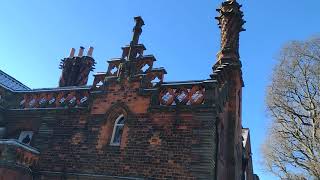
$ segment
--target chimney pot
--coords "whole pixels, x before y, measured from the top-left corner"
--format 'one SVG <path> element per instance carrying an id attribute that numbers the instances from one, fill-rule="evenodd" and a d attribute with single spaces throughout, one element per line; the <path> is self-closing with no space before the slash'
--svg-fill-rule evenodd
<path id="1" fill-rule="evenodd" d="M 69 57 L 71 58 L 74 57 L 75 53 L 75 48 L 71 48 Z"/>
<path id="2" fill-rule="evenodd" d="M 84 56 L 83 55 L 83 53 L 85 48 L 81 46 L 80 47 L 78 55 L 80 57 Z"/>
<path id="3" fill-rule="evenodd" d="M 87 51 L 87 56 L 92 57 L 94 48 L 90 46 L 88 52 Z"/>

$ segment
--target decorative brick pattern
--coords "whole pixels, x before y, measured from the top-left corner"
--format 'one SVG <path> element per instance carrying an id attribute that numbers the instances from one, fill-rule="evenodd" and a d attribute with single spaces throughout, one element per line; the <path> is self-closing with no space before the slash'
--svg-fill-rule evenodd
<path id="1" fill-rule="evenodd" d="M 92 54 L 91 55 L 93 48 L 91 51 L 87 56 L 82 56 L 82 55 L 84 48 L 80 46 L 79 55 L 76 57 L 74 57 L 74 52 L 71 53 L 70 57 L 61 60 L 60 68 L 62 69 L 62 74 L 59 83 L 59 87 L 76 86 L 83 86 L 87 84 L 88 78 L 89 73 L 94 69 L 95 61 L 91 56 Z"/>
<path id="2" fill-rule="evenodd" d="M 26 93 L 22 95 L 22 100 L 19 101 L 19 106 L 17 107 L 11 107 L 13 108 L 26 109 L 47 108 L 72 108 L 87 107 L 88 105 L 89 95 L 89 91 L 82 91 L 71 90 L 67 91 L 63 91 L 45 92 L 36 92 Z"/>
<path id="3" fill-rule="evenodd" d="M 202 87 L 197 85 L 192 86 L 194 87 L 187 89 L 189 88 L 182 87 L 176 88 L 176 89 L 168 87 L 165 88 L 160 92 L 159 97 L 160 105 L 170 106 L 179 104 L 186 105 L 199 105 L 204 103 L 204 98 L 205 88 Z"/>

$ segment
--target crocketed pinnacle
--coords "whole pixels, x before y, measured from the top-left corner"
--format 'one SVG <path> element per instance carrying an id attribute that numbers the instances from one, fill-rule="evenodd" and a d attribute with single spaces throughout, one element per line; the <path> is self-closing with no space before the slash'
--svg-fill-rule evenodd
<path id="1" fill-rule="evenodd" d="M 243 26 L 245 22 L 243 19 L 243 13 L 240 8 L 243 7 L 235 0 L 228 0 L 224 2 L 223 2 L 221 6 L 217 11 L 219 12 L 219 16 L 215 18 L 219 21 L 218 22 L 219 27 L 221 30 L 221 49 L 218 55 L 218 61 L 238 61 L 239 59 L 239 38 L 240 32 L 245 30 Z"/>

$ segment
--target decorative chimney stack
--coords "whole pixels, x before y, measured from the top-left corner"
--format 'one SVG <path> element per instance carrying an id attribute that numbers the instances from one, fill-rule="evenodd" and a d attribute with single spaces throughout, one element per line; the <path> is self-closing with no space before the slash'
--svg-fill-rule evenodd
<path id="1" fill-rule="evenodd" d="M 60 65 L 60 69 L 62 69 L 62 74 L 59 83 L 59 87 L 74 86 L 83 86 L 87 84 L 89 73 L 94 69 L 95 61 L 92 57 L 93 49 L 93 47 L 90 47 L 88 51 L 87 56 L 83 56 L 84 51 L 85 47 L 80 47 L 78 54 L 78 56 L 74 56 L 75 54 L 75 50 L 76 49 L 72 48 L 69 56 L 70 57 L 62 59 Z"/>
<path id="2" fill-rule="evenodd" d="M 75 48 L 71 48 L 69 58 L 70 58 L 74 57 L 75 53 Z"/>
<path id="3" fill-rule="evenodd" d="M 218 61 L 220 64 L 223 63 L 240 63 L 239 48 L 239 38 L 240 32 L 245 31 L 244 27 L 243 26 L 245 22 L 243 19 L 243 13 L 240 9 L 242 6 L 237 3 L 236 0 L 228 0 L 224 2 L 223 2 L 221 7 L 217 10 L 220 14 L 216 19 L 218 20 L 218 24 L 220 29 L 221 29 L 221 49 L 217 56 L 218 57 Z"/>
<path id="4" fill-rule="evenodd" d="M 90 46 L 88 52 L 87 51 L 87 56 L 92 57 L 93 52 L 94 48 Z"/>
<path id="5" fill-rule="evenodd" d="M 78 57 L 82 57 L 83 55 L 84 50 L 85 48 L 81 46 L 80 45 L 79 54 L 78 52 Z"/>

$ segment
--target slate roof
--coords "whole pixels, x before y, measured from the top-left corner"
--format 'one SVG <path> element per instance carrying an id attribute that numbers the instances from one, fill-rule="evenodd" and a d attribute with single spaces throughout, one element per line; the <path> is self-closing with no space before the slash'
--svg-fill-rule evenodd
<path id="1" fill-rule="evenodd" d="M 14 78 L 4 72 L 0 70 L 0 86 L 4 87 L 4 88 L 14 91 L 29 90 L 31 89 Z"/>

